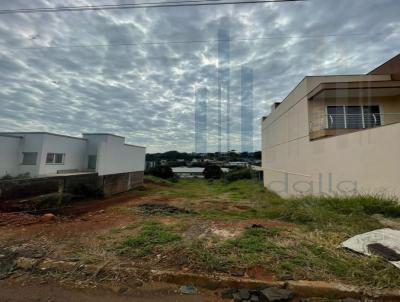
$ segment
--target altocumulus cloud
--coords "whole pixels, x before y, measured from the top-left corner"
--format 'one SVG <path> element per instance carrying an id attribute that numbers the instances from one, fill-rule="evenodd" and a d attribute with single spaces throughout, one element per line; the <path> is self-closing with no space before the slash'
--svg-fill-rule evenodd
<path id="1" fill-rule="evenodd" d="M 111 132 L 126 136 L 128 142 L 147 146 L 149 152 L 172 150 L 194 151 L 194 92 L 197 87 L 208 87 L 209 150 L 216 151 L 217 93 L 217 45 L 215 41 L 219 28 L 229 28 L 231 36 L 232 131 L 233 148 L 239 150 L 240 108 L 240 66 L 245 65 L 254 69 L 254 135 L 256 148 L 260 148 L 260 117 L 268 113 L 271 102 L 281 100 L 306 74 L 363 73 L 396 54 L 400 48 L 400 2 L 396 0 L 310 0 L 306 2 L 293 3 L 200 7 L 74 12 L 43 14 L 0 15 L 0 125 L 1 131 L 51 131 L 78 136 L 82 132 Z M 0 2 L 0 9 L 10 9 L 32 7 L 52 7 L 56 5 L 76 5 L 99 4 L 94 1 L 9 0 Z M 130 46 L 67 47 L 62 46 L 117 44 L 138 43 Z M 149 41 L 193 41 L 186 43 L 147 44 Z M 111 0 L 107 4 L 119 3 Z"/>

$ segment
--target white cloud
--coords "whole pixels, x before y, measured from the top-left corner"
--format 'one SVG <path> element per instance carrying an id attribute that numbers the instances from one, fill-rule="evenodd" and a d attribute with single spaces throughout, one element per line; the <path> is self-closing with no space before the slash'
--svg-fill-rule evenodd
<path id="1" fill-rule="evenodd" d="M 231 47 L 232 123 L 233 141 L 238 141 L 240 125 L 240 67 L 243 63 L 254 69 L 254 135 L 256 147 L 260 147 L 260 118 L 269 111 L 269 104 L 282 98 L 306 75 L 317 73 L 364 73 L 397 53 L 400 48 L 400 22 L 398 15 L 400 4 L 397 0 L 374 1 L 314 0 L 309 2 L 208 7 L 176 8 L 76 12 L 47 14 L 0 15 L 0 82 L 0 131 L 44 130 L 76 135 L 86 131 L 111 132 L 127 136 L 129 142 L 147 146 L 150 152 L 171 150 L 194 151 L 194 87 L 207 87 L 209 92 L 209 149 L 216 150 L 217 59 L 217 31 L 223 26 L 229 26 L 232 38 Z M 31 0 L 28 7 L 94 4 L 89 1 L 76 1 L 62 2 Z M 138 43 L 130 46 L 20 49 L 28 47 L 107 44 Z M 1 2 L 1 9 L 27 7 L 26 1 Z M 203 43 L 180 43 L 148 44 L 149 41 L 200 41 L 210 41 Z M 325 38 L 321 35 L 342 35 L 365 32 L 365 35 Z"/>

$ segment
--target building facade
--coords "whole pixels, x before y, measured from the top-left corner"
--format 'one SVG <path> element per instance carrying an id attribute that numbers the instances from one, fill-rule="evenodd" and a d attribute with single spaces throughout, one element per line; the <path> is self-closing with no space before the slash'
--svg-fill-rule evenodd
<path id="1" fill-rule="evenodd" d="M 364 75 L 314 76 L 304 78 L 282 102 L 273 104 L 270 115 L 262 119 L 262 164 L 265 186 L 283 196 L 304 195 L 314 194 L 319 195 L 378 194 L 400 197 L 400 163 L 397 158 L 400 151 L 400 54 L 369 73 Z"/>
<path id="2" fill-rule="evenodd" d="M 13 177 L 24 174 L 35 177 L 90 172 L 96 173 L 100 176 L 105 175 L 128 173 L 137 172 L 143 173 L 145 165 L 145 148 L 143 147 L 125 144 L 125 138 L 111 134 L 92 133 L 84 134 L 82 138 L 43 132 L 15 132 L 11 133 L 0 133 L 0 178 L 7 175 Z"/>

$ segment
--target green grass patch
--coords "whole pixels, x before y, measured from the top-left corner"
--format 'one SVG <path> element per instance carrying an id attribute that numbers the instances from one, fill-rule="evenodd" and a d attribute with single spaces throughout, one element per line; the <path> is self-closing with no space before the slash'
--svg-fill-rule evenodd
<path id="1" fill-rule="evenodd" d="M 189 257 L 191 266 L 200 270 L 228 270 L 232 268 L 245 268 L 258 265 L 279 276 L 288 275 L 296 279 L 327 280 L 340 280 L 347 283 L 379 288 L 400 286 L 400 276 L 397 269 L 390 264 L 377 257 L 370 257 L 356 254 L 339 247 L 342 241 L 352 236 L 382 227 L 382 224 L 372 215 L 379 214 L 389 218 L 400 217 L 400 205 L 396 199 L 384 198 L 380 196 L 326 197 L 307 196 L 299 198 L 284 199 L 264 188 L 261 183 L 248 179 L 231 182 L 222 180 L 180 179 L 178 183 L 171 183 L 167 186 L 161 186 L 155 191 L 157 195 L 163 195 L 174 198 L 179 198 L 188 204 L 188 208 L 196 212 L 195 217 L 200 220 L 225 220 L 229 221 L 255 219 L 275 219 L 290 223 L 282 229 L 256 228 L 246 228 L 240 236 L 224 241 L 220 239 L 215 240 L 205 239 L 181 243 L 183 253 Z M 142 253 L 161 243 L 156 240 L 154 244 L 150 243 L 150 247 L 142 246 L 142 226 L 138 235 L 127 239 L 122 244 L 123 248 L 134 252 L 138 250 Z M 175 233 L 162 227 L 167 233 L 180 237 Z"/>
<path id="2" fill-rule="evenodd" d="M 134 236 L 129 236 L 124 239 L 117 247 L 118 253 L 129 253 L 134 256 L 141 257 L 152 254 L 154 247 L 167 244 L 181 240 L 180 236 L 173 232 L 171 228 L 154 221 L 150 221 L 142 223 L 138 234 Z"/>

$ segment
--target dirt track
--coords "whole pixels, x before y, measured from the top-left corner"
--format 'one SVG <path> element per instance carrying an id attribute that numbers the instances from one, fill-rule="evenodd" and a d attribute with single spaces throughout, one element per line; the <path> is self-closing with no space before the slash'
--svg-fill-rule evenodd
<path id="1" fill-rule="evenodd" d="M 33 301 L 38 302 L 115 302 L 154 302 L 158 301 L 173 302 L 194 302 L 219 301 L 211 294 L 207 294 L 188 296 L 184 296 L 174 293 L 174 288 L 165 285 L 161 287 L 156 287 L 124 294 L 120 295 L 114 293 L 109 290 L 97 288 L 95 289 L 78 289 L 63 287 L 56 284 L 31 284 L 23 286 L 18 283 L 12 283 L 9 281 L 0 281 L 0 302 L 29 302 Z"/>

